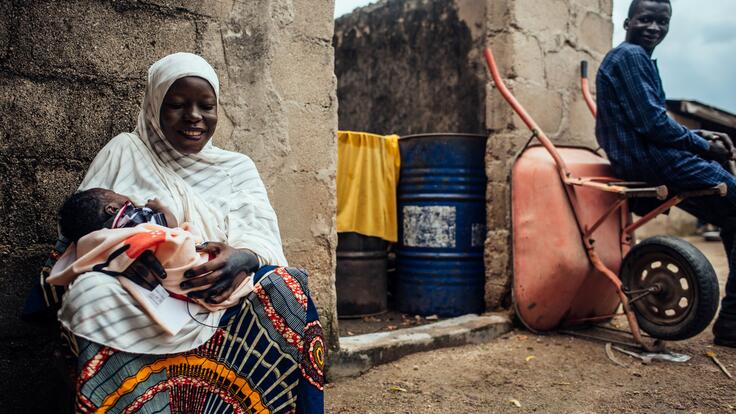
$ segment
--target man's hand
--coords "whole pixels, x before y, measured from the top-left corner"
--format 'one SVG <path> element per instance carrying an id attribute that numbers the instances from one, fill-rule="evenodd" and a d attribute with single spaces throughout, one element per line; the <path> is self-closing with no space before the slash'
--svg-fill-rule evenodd
<path id="1" fill-rule="evenodd" d="M 235 288 L 250 274 L 257 270 L 259 265 L 258 257 L 250 250 L 233 248 L 223 243 L 217 242 L 207 242 L 202 247 L 198 246 L 196 250 L 208 252 L 216 257 L 212 260 L 189 270 L 184 273 L 185 281 L 179 285 L 183 290 L 210 285 L 207 289 L 189 292 L 188 296 L 192 298 L 204 299 L 207 303 L 220 303 L 229 297 Z"/>
<path id="2" fill-rule="evenodd" d="M 711 157 L 715 160 L 722 162 L 731 159 L 736 159 L 736 148 L 732 140 L 729 135 L 724 133 L 704 130 L 694 130 L 694 132 L 710 142 L 712 147 L 708 149 L 709 155 L 713 149 L 713 144 L 717 142 L 721 143 L 724 148 L 729 152 L 729 157 L 724 159 L 722 158 Z M 720 148 L 715 150 L 716 151 L 721 152 Z"/>
<path id="3" fill-rule="evenodd" d="M 714 141 L 710 141 L 709 149 L 705 155 L 705 157 L 721 163 L 726 162 L 733 158 L 733 151 L 728 149 L 724 143 L 718 139 Z"/>

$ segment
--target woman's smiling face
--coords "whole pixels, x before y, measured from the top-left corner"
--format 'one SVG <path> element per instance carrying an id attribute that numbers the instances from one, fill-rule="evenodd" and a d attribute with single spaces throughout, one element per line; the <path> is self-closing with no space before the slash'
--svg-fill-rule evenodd
<path id="1" fill-rule="evenodd" d="M 200 77 L 188 76 L 176 80 L 168 90 L 163 100 L 160 110 L 160 127 L 167 140 L 176 150 L 183 154 L 188 155 L 200 152 L 211 138 L 215 131 L 217 123 L 217 97 L 212 87 L 208 81 Z"/>

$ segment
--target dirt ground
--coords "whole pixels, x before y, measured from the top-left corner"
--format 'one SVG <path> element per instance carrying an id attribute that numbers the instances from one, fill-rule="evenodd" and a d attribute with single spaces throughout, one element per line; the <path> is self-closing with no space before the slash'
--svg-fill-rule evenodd
<path id="1" fill-rule="evenodd" d="M 668 343 L 669 350 L 693 356 L 688 363 L 654 362 L 648 364 L 616 352 L 616 358 L 628 366 L 621 368 L 606 357 L 603 343 L 560 335 L 537 336 L 523 330 L 518 329 L 488 344 L 470 345 L 411 355 L 393 363 L 377 367 L 357 378 L 344 379 L 326 386 L 326 413 L 516 413 L 529 412 L 552 413 L 736 413 L 736 380 L 729 379 L 704 353 L 713 350 L 725 366 L 736 376 L 736 349 L 712 346 L 712 333 L 709 329 L 691 340 Z M 689 240 L 704 252 L 714 266 L 723 285 L 728 272 L 721 243 L 706 243 L 693 237 Z"/>

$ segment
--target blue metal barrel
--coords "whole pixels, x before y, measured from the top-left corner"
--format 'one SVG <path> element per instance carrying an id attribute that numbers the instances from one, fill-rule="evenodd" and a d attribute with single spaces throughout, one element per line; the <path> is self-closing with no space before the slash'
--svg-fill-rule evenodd
<path id="1" fill-rule="evenodd" d="M 396 304 L 399 311 L 412 314 L 450 316 L 482 312 L 484 308 L 484 266 L 483 255 L 486 230 L 486 211 L 485 204 L 486 178 L 484 165 L 486 136 L 473 134 L 422 134 L 402 137 L 399 141 L 401 157 L 401 167 L 398 191 L 399 241 L 397 259 Z"/>

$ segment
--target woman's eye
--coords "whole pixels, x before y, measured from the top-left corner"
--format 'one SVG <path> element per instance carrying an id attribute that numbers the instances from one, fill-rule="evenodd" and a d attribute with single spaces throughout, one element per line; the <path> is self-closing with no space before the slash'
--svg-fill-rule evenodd
<path id="1" fill-rule="evenodd" d="M 171 109 L 179 109 L 183 108 L 183 104 L 173 103 L 167 103 L 166 106 Z"/>
<path id="2" fill-rule="evenodd" d="M 203 110 L 210 111 L 214 109 L 215 107 L 215 105 L 204 104 L 206 105 L 201 105 L 201 107 Z"/>

